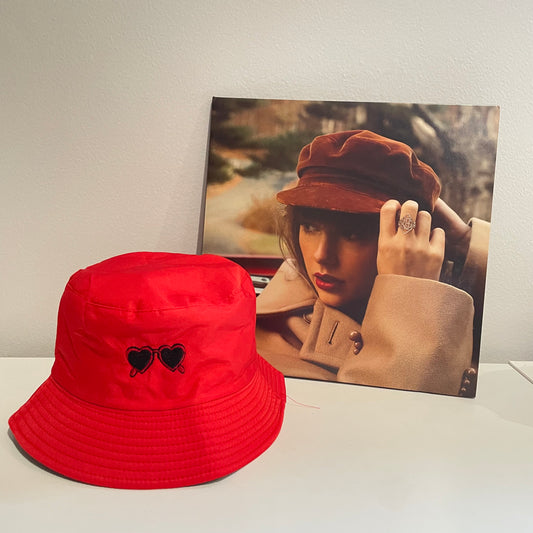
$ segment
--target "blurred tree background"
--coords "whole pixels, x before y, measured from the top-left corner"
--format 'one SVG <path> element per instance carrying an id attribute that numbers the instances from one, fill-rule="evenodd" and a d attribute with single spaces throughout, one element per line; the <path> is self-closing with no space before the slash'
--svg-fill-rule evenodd
<path id="1" fill-rule="evenodd" d="M 499 108 L 492 106 L 466 106 L 313 101 L 214 98 L 212 104 L 207 179 L 208 191 L 211 186 L 228 187 L 237 180 L 262 180 L 276 173 L 287 183 L 296 179 L 295 169 L 300 149 L 318 135 L 352 129 L 365 129 L 405 143 L 412 147 L 420 159 L 430 165 L 440 177 L 443 187 L 441 196 L 465 221 L 474 216 L 490 221 L 499 119 Z M 274 227 L 266 222 L 266 205 L 273 199 L 261 201 L 254 197 L 247 212 L 239 214 L 239 222 L 246 227 L 259 231 L 274 232 Z"/>

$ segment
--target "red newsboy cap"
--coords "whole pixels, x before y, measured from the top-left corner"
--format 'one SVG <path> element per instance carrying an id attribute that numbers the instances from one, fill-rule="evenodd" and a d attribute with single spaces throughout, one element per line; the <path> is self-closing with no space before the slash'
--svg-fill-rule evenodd
<path id="1" fill-rule="evenodd" d="M 299 178 L 296 186 L 278 193 L 277 198 L 280 202 L 287 205 L 318 208 L 355 213 L 378 213 L 382 205 L 389 199 L 396 199 L 402 203 L 409 199 L 417 201 L 421 209 L 432 211 L 441 191 L 440 180 L 431 167 L 418 159 L 415 153 L 408 145 L 382 136 L 367 130 L 352 130 L 318 136 L 301 150 L 296 170 Z"/>

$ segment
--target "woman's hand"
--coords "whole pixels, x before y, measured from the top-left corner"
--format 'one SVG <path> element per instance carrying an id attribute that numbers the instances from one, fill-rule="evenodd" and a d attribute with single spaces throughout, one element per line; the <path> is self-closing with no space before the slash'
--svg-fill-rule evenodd
<path id="1" fill-rule="evenodd" d="M 443 228 L 446 234 L 446 257 L 450 260 L 455 262 L 464 263 L 470 242 L 472 228 L 462 220 L 460 216 L 441 199 L 439 198 L 435 205 L 433 216 L 434 225 Z"/>
<path id="2" fill-rule="evenodd" d="M 415 201 L 409 200 L 402 205 L 397 200 L 389 200 L 381 207 L 380 222 L 380 230 L 378 242 L 377 269 L 379 274 L 395 274 L 435 280 L 439 281 L 445 250 L 445 231 L 440 228 L 431 229 L 432 216 L 426 211 L 418 211 L 418 205 Z"/>

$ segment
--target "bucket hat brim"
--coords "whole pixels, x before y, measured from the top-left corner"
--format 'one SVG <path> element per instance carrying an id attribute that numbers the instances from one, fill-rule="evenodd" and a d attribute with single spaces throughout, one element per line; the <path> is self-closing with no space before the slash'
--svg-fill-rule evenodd
<path id="1" fill-rule="evenodd" d="M 192 406 L 160 411 L 135 411 L 104 408 L 79 399 L 65 390 L 50 376 L 9 420 L 9 425 L 15 438 L 24 451 L 44 466 L 63 476 L 90 484 L 115 488 L 134 489 L 151 489 L 187 486 L 208 482 L 229 475 L 254 460 L 274 442 L 282 426 L 286 397 L 284 376 L 257 354 L 257 368 L 248 384 L 228 396 Z"/>

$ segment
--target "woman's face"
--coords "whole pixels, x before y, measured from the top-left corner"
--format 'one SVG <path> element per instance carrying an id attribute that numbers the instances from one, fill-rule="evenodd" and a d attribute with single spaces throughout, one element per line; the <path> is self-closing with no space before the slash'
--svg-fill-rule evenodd
<path id="1" fill-rule="evenodd" d="M 376 262 L 379 227 L 379 215 L 359 215 L 314 209 L 304 209 L 298 218 L 299 226 L 299 244 L 307 273 L 317 292 L 319 297 L 325 304 L 349 312 L 366 307 L 377 272 Z"/>

